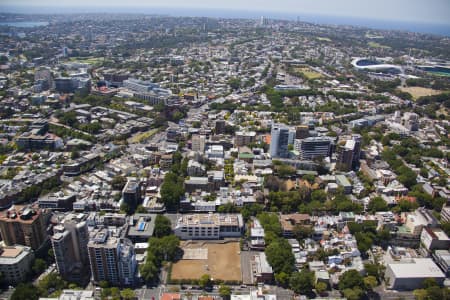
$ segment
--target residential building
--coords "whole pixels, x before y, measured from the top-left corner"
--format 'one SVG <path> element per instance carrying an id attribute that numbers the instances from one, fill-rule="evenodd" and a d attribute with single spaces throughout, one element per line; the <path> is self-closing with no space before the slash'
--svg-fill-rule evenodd
<path id="1" fill-rule="evenodd" d="M 239 131 L 235 133 L 235 146 L 238 147 L 247 146 L 250 144 L 254 143 L 256 140 L 256 132 L 252 131 Z"/>
<path id="2" fill-rule="evenodd" d="M 432 254 L 433 258 L 436 263 L 446 275 L 446 276 L 450 275 L 450 251 L 448 250 L 437 250 Z"/>
<path id="3" fill-rule="evenodd" d="M 135 178 L 129 178 L 127 182 L 122 191 L 122 196 L 123 202 L 130 206 L 131 207 L 137 207 L 138 204 L 142 201 L 141 192 L 141 183 Z"/>
<path id="4" fill-rule="evenodd" d="M 250 240 L 249 247 L 253 250 L 264 250 L 265 248 L 265 232 L 262 226 L 259 221 L 255 218 L 251 223 L 250 234 Z"/>
<path id="5" fill-rule="evenodd" d="M 205 149 L 206 137 L 203 135 L 193 135 L 192 138 L 192 151 L 194 151 L 204 153 Z"/>
<path id="6" fill-rule="evenodd" d="M 7 246 L 22 245 L 27 246 L 36 251 L 48 241 L 48 236 L 46 230 L 48 218 L 49 216 L 47 211 L 31 206 L 27 206 L 20 209 L 16 209 L 13 207 L 3 212 L 0 216 L 0 227 L 1 237 Z"/>
<path id="7" fill-rule="evenodd" d="M 252 273 L 255 279 L 256 284 L 257 283 L 272 283 L 273 281 L 273 272 L 272 268 L 268 262 L 266 256 L 264 252 L 260 252 L 252 256 L 251 264 L 252 268 Z"/>
<path id="8" fill-rule="evenodd" d="M 15 285 L 26 281 L 28 275 L 31 271 L 32 264 L 34 260 L 34 253 L 30 247 L 18 245 L 10 246 L 4 247 L 0 249 L 0 272 L 2 275 L 2 281 L 7 284 L 11 285 Z"/>
<path id="9" fill-rule="evenodd" d="M 450 240 L 446 233 L 442 229 L 438 228 L 424 227 L 421 233 L 420 239 L 421 243 L 421 247 L 429 253 L 435 250 L 445 250 L 450 248 Z"/>
<path id="10" fill-rule="evenodd" d="M 89 279 L 89 269 L 87 268 L 89 261 L 87 247 L 89 240 L 89 233 L 85 214 L 75 214 L 71 213 L 64 218 L 59 225 L 54 227 L 54 233 L 51 239 L 55 259 L 59 274 L 67 281 L 81 283 L 79 284 L 86 283 Z"/>
<path id="11" fill-rule="evenodd" d="M 293 235 L 293 230 L 296 225 L 299 225 L 306 226 L 310 225 L 310 215 L 308 214 L 303 214 L 296 213 L 292 214 L 280 215 L 279 218 L 282 229 L 283 236 L 288 237 L 292 237 Z"/>
<path id="12" fill-rule="evenodd" d="M 107 281 L 114 285 L 133 285 L 134 283 L 137 264 L 133 243 L 128 239 L 120 237 L 120 233 L 114 231 L 110 229 L 102 228 L 97 228 L 92 232 L 88 247 L 89 258 L 93 282 L 97 284 L 101 281 Z"/>
<path id="13" fill-rule="evenodd" d="M 353 189 L 353 185 L 350 182 L 345 175 L 336 175 L 336 182 L 339 186 L 343 187 L 345 195 L 346 194 L 351 194 Z"/>

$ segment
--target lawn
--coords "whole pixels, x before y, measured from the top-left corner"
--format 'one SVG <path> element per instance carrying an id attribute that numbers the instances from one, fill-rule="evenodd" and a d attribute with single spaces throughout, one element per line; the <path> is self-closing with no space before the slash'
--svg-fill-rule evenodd
<path id="1" fill-rule="evenodd" d="M 391 47 L 375 42 L 372 41 L 368 42 L 369 47 L 376 48 L 384 48 L 388 49 Z"/>
<path id="2" fill-rule="evenodd" d="M 410 93 L 413 97 L 413 99 L 417 99 L 420 97 L 425 96 L 429 96 L 438 94 L 442 93 L 442 91 L 436 90 L 430 88 L 418 87 L 404 87 L 400 88 L 401 91 Z"/>
<path id="3" fill-rule="evenodd" d="M 330 38 L 322 37 L 317 37 L 317 40 L 322 41 L 332 42 L 331 41 L 331 39 Z"/>
<path id="4" fill-rule="evenodd" d="M 148 131 L 136 134 L 128 139 L 128 143 L 132 144 L 135 143 L 140 143 L 148 139 L 158 132 L 159 129 L 155 128 L 157 129 L 152 129 Z"/>
<path id="5" fill-rule="evenodd" d="M 72 62 L 85 63 L 94 65 L 99 63 L 103 61 L 103 58 L 93 57 L 71 57 L 69 60 Z"/>
<path id="6" fill-rule="evenodd" d="M 323 75 L 318 72 L 317 72 L 313 70 L 309 67 L 300 67 L 295 69 L 296 71 L 301 73 L 309 80 L 318 79 L 323 77 Z"/>

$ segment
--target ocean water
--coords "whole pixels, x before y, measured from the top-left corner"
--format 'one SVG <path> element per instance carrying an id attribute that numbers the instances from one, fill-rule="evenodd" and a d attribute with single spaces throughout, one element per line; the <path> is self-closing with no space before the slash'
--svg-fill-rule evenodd
<path id="1" fill-rule="evenodd" d="M 23 28 L 29 28 L 41 26 L 46 26 L 50 23 L 46 22 L 42 22 L 24 21 L 21 21 L 17 22 L 0 22 L 0 26 L 7 26 Z"/>
<path id="2" fill-rule="evenodd" d="M 450 18 L 448 24 L 439 24 L 397 21 L 393 20 L 381 20 L 353 17 L 322 15 L 285 13 L 255 10 L 255 11 L 230 10 L 210 9 L 173 8 L 153 7 L 144 7 L 140 8 L 136 7 L 106 7 L 102 6 L 83 8 L 85 7 L 29 7 L 0 5 L 0 11 L 4 12 L 21 13 L 37 13 L 41 14 L 50 13 L 127 13 L 150 14 L 159 14 L 173 16 L 178 16 L 239 18 L 249 18 L 258 19 L 262 16 L 275 19 L 296 20 L 319 24 L 360 26 L 369 28 L 389 30 L 398 30 L 423 33 L 433 34 L 445 36 L 450 36 Z"/>

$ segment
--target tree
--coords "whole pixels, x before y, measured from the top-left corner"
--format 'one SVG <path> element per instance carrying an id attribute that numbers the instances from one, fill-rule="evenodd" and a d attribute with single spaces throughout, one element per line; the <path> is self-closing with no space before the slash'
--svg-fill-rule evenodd
<path id="1" fill-rule="evenodd" d="M 313 232 L 312 228 L 309 226 L 303 226 L 299 224 L 296 224 L 293 229 L 293 236 L 298 240 L 302 240 L 311 236 Z"/>
<path id="2" fill-rule="evenodd" d="M 155 226 L 153 235 L 157 237 L 161 237 L 165 236 L 170 235 L 171 231 L 171 220 L 166 217 L 162 215 L 157 215 L 155 221 Z"/>
<path id="3" fill-rule="evenodd" d="M 319 281 L 315 284 L 315 288 L 318 294 L 321 294 L 326 291 L 328 287 L 326 283 Z"/>
<path id="4" fill-rule="evenodd" d="M 383 198 L 378 196 L 379 197 L 374 197 L 369 203 L 367 209 L 369 211 L 372 213 L 382 211 L 386 211 L 388 210 L 388 206 L 386 202 Z"/>
<path id="5" fill-rule="evenodd" d="M 212 284 L 210 275 L 209 274 L 205 274 L 201 276 L 199 280 L 199 284 L 202 289 L 204 289 L 208 288 Z"/>
<path id="6" fill-rule="evenodd" d="M 59 274 L 55 273 L 50 273 L 44 277 L 40 280 L 38 284 L 38 288 L 43 296 L 47 296 L 50 290 L 51 291 L 60 291 L 65 288 L 67 287 L 67 282 L 63 280 Z"/>
<path id="7" fill-rule="evenodd" d="M 115 175 L 117 176 L 114 176 L 111 182 L 111 186 L 116 190 L 122 190 L 127 182 L 127 179 L 123 176 L 119 175 Z"/>
<path id="8" fill-rule="evenodd" d="M 222 284 L 221 286 L 220 284 L 219 290 L 219 294 L 222 298 L 229 299 L 229 298 L 231 295 L 231 288 L 228 286 Z"/>
<path id="9" fill-rule="evenodd" d="M 344 296 L 347 300 L 360 300 L 364 293 L 362 289 L 358 287 L 353 287 L 355 288 L 347 288 L 342 291 L 342 292 Z"/>
<path id="10" fill-rule="evenodd" d="M 128 203 L 123 202 L 120 206 L 120 211 L 128 215 L 129 214 L 132 212 L 132 209 Z"/>
<path id="11" fill-rule="evenodd" d="M 35 300 L 39 299 L 39 297 L 38 290 L 30 283 L 20 283 L 15 289 L 12 295 L 11 296 L 11 300 L 25 300 L 23 299 L 31 300 Z"/>
<path id="12" fill-rule="evenodd" d="M 271 191 L 275 192 L 279 191 L 281 186 L 282 186 L 282 181 L 278 179 L 278 177 L 271 175 L 270 175 L 266 177 L 264 183 L 265 183 L 265 187 L 269 189 L 269 191 Z"/>
<path id="13" fill-rule="evenodd" d="M 184 194 L 183 182 L 183 178 L 172 172 L 168 172 L 165 176 L 163 184 L 161 186 L 160 195 L 161 193 L 161 198 L 163 202 L 168 210 L 172 210 L 177 208 L 179 204 L 180 199 Z"/>
<path id="14" fill-rule="evenodd" d="M 318 201 L 323 203 L 324 202 L 327 200 L 327 193 L 323 190 L 316 190 L 311 193 L 311 201 Z"/>
<path id="15" fill-rule="evenodd" d="M 241 84 L 241 80 L 238 78 L 230 78 L 228 81 L 229 86 L 234 90 L 240 89 L 239 88 Z"/>
<path id="16" fill-rule="evenodd" d="M 366 253 L 373 245 L 373 239 L 370 237 L 374 235 L 360 232 L 358 232 L 355 234 L 355 238 L 357 241 L 358 250 L 362 253 Z"/>
<path id="17" fill-rule="evenodd" d="M 289 274 L 288 274 L 284 272 L 280 272 L 275 274 L 275 280 L 277 284 L 285 288 L 288 287 L 290 278 Z"/>
<path id="18" fill-rule="evenodd" d="M 438 286 L 438 285 L 437 281 L 433 278 L 427 278 L 423 281 L 422 285 L 424 289 L 425 288 L 426 289 L 431 287 Z"/>
<path id="19" fill-rule="evenodd" d="M 438 286 L 431 286 L 426 289 L 427 295 L 427 299 L 434 300 L 449 299 L 445 297 L 444 298 L 444 291 L 446 291 L 446 289 L 442 289 Z"/>
<path id="20" fill-rule="evenodd" d="M 290 287 L 295 293 L 304 295 L 307 294 L 311 294 L 314 287 L 314 273 L 308 270 L 305 269 L 300 272 L 296 272 L 291 275 L 290 280 Z"/>
<path id="21" fill-rule="evenodd" d="M 80 157 L 80 155 L 79 151 L 75 150 L 71 152 L 71 159 L 74 160 Z"/>
<path id="22" fill-rule="evenodd" d="M 139 266 L 139 270 L 141 277 L 142 278 L 147 282 L 151 282 L 158 278 L 158 275 L 159 269 L 155 264 L 156 256 L 152 253 L 148 253 L 145 263 Z"/>
<path id="23" fill-rule="evenodd" d="M 146 213 L 148 212 L 146 208 L 142 205 L 138 205 L 135 211 L 135 213 Z"/>
<path id="24" fill-rule="evenodd" d="M 47 269 L 47 265 L 45 261 L 45 260 L 38 258 L 34 261 L 32 268 L 32 269 L 35 274 L 40 274 L 45 271 L 46 267 Z"/>
<path id="25" fill-rule="evenodd" d="M 295 258 L 292 252 L 290 244 L 283 238 L 278 238 L 271 242 L 269 246 L 266 247 L 265 252 L 267 259 L 269 263 L 272 267 L 275 273 L 284 272 L 288 274 L 292 273 L 295 262 Z"/>
<path id="26" fill-rule="evenodd" d="M 132 289 L 128 288 L 126 289 L 125 289 L 120 292 L 120 296 L 124 299 L 126 300 L 130 300 L 135 298 L 135 293 Z"/>
<path id="27" fill-rule="evenodd" d="M 153 237 L 149 239 L 149 246 L 148 251 L 154 254 L 158 260 L 158 266 L 162 260 L 170 261 L 175 259 L 179 247 L 180 239 L 174 235 L 169 235 L 161 238 L 157 238 Z"/>
<path id="28" fill-rule="evenodd" d="M 315 176 L 310 174 L 306 174 L 308 175 L 304 175 L 303 174 L 302 179 L 307 181 L 311 184 L 313 184 L 315 181 Z"/>
<path id="29" fill-rule="evenodd" d="M 375 264 L 367 263 L 369 264 L 365 264 L 364 267 L 366 271 L 368 276 L 372 276 L 376 278 L 381 281 L 382 280 L 382 276 L 384 273 L 384 266 L 379 264 Z"/>
<path id="30" fill-rule="evenodd" d="M 342 292 L 346 289 L 352 289 L 356 287 L 363 289 L 364 287 L 364 283 L 363 278 L 358 271 L 354 270 L 349 270 L 345 272 L 344 272 L 339 279 L 339 288 Z"/>
<path id="31" fill-rule="evenodd" d="M 369 275 L 369 276 L 364 277 L 363 282 L 364 280 L 364 285 L 367 291 L 368 290 L 373 290 L 378 284 L 377 278 Z"/>
<path id="32" fill-rule="evenodd" d="M 426 300 L 428 296 L 428 295 L 427 291 L 424 289 L 417 289 L 413 291 L 414 296 L 416 300 Z"/>

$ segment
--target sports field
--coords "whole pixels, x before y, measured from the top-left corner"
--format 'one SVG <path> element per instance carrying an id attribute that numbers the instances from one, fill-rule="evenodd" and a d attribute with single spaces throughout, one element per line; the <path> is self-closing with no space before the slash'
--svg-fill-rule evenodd
<path id="1" fill-rule="evenodd" d="M 400 90 L 404 92 L 406 92 L 410 93 L 413 97 L 415 99 L 416 99 L 423 96 L 429 96 L 439 94 L 443 92 L 441 91 L 440 91 L 428 88 L 420 87 L 402 87 Z"/>
<path id="2" fill-rule="evenodd" d="M 183 242 L 181 246 L 183 250 L 190 249 L 197 249 L 192 251 L 188 250 L 189 253 L 188 258 L 196 258 L 191 252 L 198 252 L 199 257 L 204 257 L 207 250 L 207 259 L 183 259 L 173 264 L 172 268 L 171 279 L 175 280 L 186 279 L 198 279 L 204 274 L 209 274 L 213 280 L 220 279 L 226 281 L 242 281 L 240 251 L 240 247 L 238 242 L 220 243 L 202 242 Z"/>

